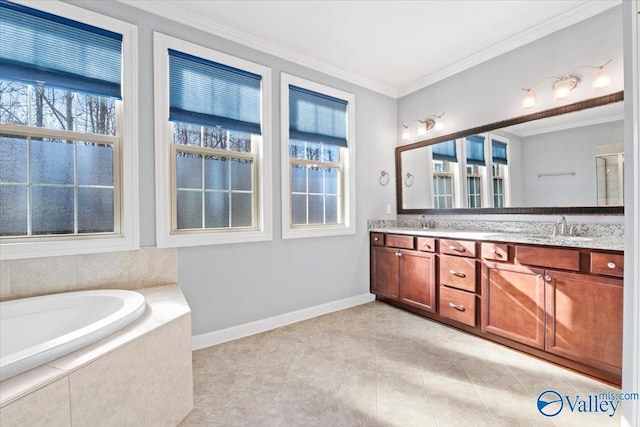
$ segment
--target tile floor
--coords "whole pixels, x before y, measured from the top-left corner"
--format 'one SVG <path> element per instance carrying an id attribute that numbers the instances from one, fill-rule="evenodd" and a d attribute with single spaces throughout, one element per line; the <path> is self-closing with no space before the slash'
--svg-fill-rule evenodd
<path id="1" fill-rule="evenodd" d="M 380 302 L 374 302 L 309 320 L 267 332 L 194 352 L 193 356 L 195 409 L 183 420 L 181 426 L 378 426 L 558 426 L 620 426 L 621 412 L 619 406 L 614 417 L 599 413 L 571 413 L 566 404 L 560 414 L 552 418 L 543 417 L 536 408 L 537 397 L 543 390 L 554 389 L 564 395 L 576 396 L 617 390 L 606 385 L 501 346 L 463 333 Z"/>

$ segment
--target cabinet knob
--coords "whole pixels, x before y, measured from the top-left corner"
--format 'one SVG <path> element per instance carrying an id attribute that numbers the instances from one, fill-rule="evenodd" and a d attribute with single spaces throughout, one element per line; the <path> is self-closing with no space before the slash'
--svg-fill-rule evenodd
<path id="1" fill-rule="evenodd" d="M 450 248 L 448 249 L 459 252 L 464 252 L 465 250 L 465 248 L 461 246 L 455 246 L 452 245 L 448 247 Z"/>
<path id="2" fill-rule="evenodd" d="M 551 276 L 547 275 L 546 276 L 545 274 L 544 279 L 547 282 L 551 282 L 552 280 Z"/>
<path id="3" fill-rule="evenodd" d="M 467 275 L 463 272 L 460 272 L 452 270 L 449 270 L 449 273 L 453 275 L 458 277 L 465 278 L 466 276 Z"/>
<path id="4" fill-rule="evenodd" d="M 496 249 L 492 249 L 490 252 L 496 255 L 496 257 L 500 258 L 504 255 L 501 253 L 497 252 L 497 250 Z"/>
<path id="5" fill-rule="evenodd" d="M 379 241 L 379 239 L 380 238 L 376 237 L 375 236 L 374 241 L 378 242 L 376 241 Z"/>
<path id="6" fill-rule="evenodd" d="M 612 269 L 616 268 L 616 264 L 613 262 L 608 262 L 608 265 L 607 263 L 608 268 Z"/>
<path id="7" fill-rule="evenodd" d="M 466 310 L 464 306 L 455 304 L 451 302 L 449 302 L 449 306 L 459 311 L 465 312 L 464 311 Z"/>

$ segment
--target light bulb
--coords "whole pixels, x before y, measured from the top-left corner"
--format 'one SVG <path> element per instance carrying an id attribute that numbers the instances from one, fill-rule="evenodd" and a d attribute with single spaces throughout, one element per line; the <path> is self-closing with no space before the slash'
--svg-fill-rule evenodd
<path id="1" fill-rule="evenodd" d="M 434 128 L 435 131 L 442 131 L 445 129 L 444 122 L 440 119 L 436 121 Z"/>
<path id="2" fill-rule="evenodd" d="M 536 103 L 536 93 L 530 90 L 528 90 L 524 93 L 523 100 L 523 108 L 527 109 L 530 108 L 534 107 Z"/>
<path id="3" fill-rule="evenodd" d="M 401 139 L 403 140 L 407 140 L 410 138 L 410 134 L 408 126 L 403 125 L 403 131 L 402 129 Z"/>
<path id="4" fill-rule="evenodd" d="M 427 133 L 427 122 L 425 121 L 419 121 L 417 131 L 417 135 L 422 136 L 426 135 Z"/>
<path id="5" fill-rule="evenodd" d="M 577 76 L 568 75 L 557 81 L 554 85 L 554 99 L 558 100 L 566 98 L 570 95 L 571 91 L 577 87 L 580 83 L 580 80 Z"/>
<path id="6" fill-rule="evenodd" d="M 600 69 L 595 70 L 592 77 L 592 89 L 597 90 L 603 89 L 607 87 L 611 84 L 611 75 L 609 71 L 603 68 L 598 68 Z"/>

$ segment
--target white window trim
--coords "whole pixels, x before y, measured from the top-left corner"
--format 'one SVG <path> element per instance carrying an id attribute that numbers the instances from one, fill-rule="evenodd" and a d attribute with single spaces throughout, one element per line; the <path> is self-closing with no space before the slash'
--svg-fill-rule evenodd
<path id="1" fill-rule="evenodd" d="M 511 151 L 510 153 L 511 145 L 509 139 L 499 135 L 491 133 L 488 134 L 489 146 L 489 155 L 487 159 L 487 167 L 490 172 L 493 164 L 492 157 L 492 140 L 494 139 L 507 145 L 507 159 L 511 159 Z M 503 201 L 504 207 L 511 207 L 511 182 L 510 165 L 506 165 L 504 168 L 503 181 L 503 187 L 504 199 Z M 493 206 L 493 181 L 492 181 L 489 189 L 491 204 L 488 206 Z M 493 180 L 492 171 L 490 174 L 492 180 Z"/>
<path id="2" fill-rule="evenodd" d="M 98 236 L 63 236 L 60 240 L 54 239 L 27 238 L 18 242 L 2 242 L 0 249 L 0 260 L 4 260 L 121 251 L 139 249 L 139 200 L 138 155 L 138 37 L 137 26 L 78 7 L 58 1 L 40 2 L 15 1 L 20 4 L 118 33 L 123 36 L 122 47 L 123 68 L 122 81 L 122 114 L 121 169 L 122 177 L 120 218 L 121 222 L 120 233 L 116 235 Z"/>
<path id="3" fill-rule="evenodd" d="M 343 91 L 292 75 L 281 73 L 281 176 L 282 182 L 281 186 L 282 204 L 282 238 L 285 239 L 347 235 L 355 234 L 356 210 L 356 195 L 355 148 L 356 144 L 355 137 L 355 95 L 347 92 Z M 336 225 L 323 225 L 291 226 L 291 207 L 289 141 L 289 85 L 293 85 L 347 101 L 347 127 L 348 155 L 344 162 L 343 168 L 344 214 L 344 224 Z"/>
<path id="4" fill-rule="evenodd" d="M 271 68 L 160 33 L 154 31 L 154 100 L 156 211 L 156 243 L 158 247 L 180 247 L 249 242 L 272 240 L 272 219 L 271 124 Z M 258 220 L 256 229 L 246 230 L 204 230 L 172 232 L 172 212 L 171 197 L 172 179 L 170 154 L 171 150 L 169 112 L 168 48 L 254 73 L 262 76 L 261 116 L 262 138 L 258 153 L 257 178 L 258 186 L 257 202 Z"/>

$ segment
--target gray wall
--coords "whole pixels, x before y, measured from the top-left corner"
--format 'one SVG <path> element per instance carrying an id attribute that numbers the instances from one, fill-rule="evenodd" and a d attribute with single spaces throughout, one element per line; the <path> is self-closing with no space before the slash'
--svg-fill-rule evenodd
<path id="1" fill-rule="evenodd" d="M 515 117 L 601 95 L 623 90 L 622 6 L 617 6 L 600 14 L 499 56 L 399 99 L 398 104 L 398 123 L 411 126 L 414 133 L 418 120 L 422 120 L 430 115 L 445 112 L 446 132 L 450 133 L 497 121 Z M 563 104 L 552 100 L 552 80 L 543 81 L 536 88 L 538 105 L 529 111 L 522 108 L 522 88 L 531 86 L 544 77 L 561 75 L 569 72 L 581 65 L 601 65 L 611 58 L 612 85 L 600 93 L 591 90 L 591 70 L 584 68 L 573 73 L 585 80 Z M 400 129 L 396 129 L 396 140 L 400 141 Z M 427 137 L 434 137 L 436 133 L 430 132 Z M 416 142 L 415 138 L 401 143 Z"/>
<path id="2" fill-rule="evenodd" d="M 391 204 L 395 213 L 395 195 L 393 185 L 383 187 L 378 184 L 378 176 L 383 169 L 393 174 L 397 110 L 396 100 L 181 24 L 176 23 L 113 1 L 92 2 L 70 1 L 78 5 L 137 25 L 139 33 L 140 173 L 140 221 L 142 246 L 154 246 L 155 239 L 152 38 L 152 32 L 157 31 L 271 67 L 273 78 L 273 191 L 274 239 L 269 242 L 182 248 L 178 250 L 178 277 L 179 283 L 192 309 L 193 335 L 201 334 L 365 293 L 369 290 L 369 275 L 367 218 L 386 218 L 386 203 Z M 357 205 L 356 235 L 335 237 L 281 240 L 279 96 L 280 72 L 285 72 L 354 93 L 356 97 L 356 131 Z"/>
<path id="3" fill-rule="evenodd" d="M 522 206 L 588 206 L 597 204 L 596 164 L 595 159 L 597 145 L 623 142 L 624 134 L 623 121 L 617 121 L 601 124 L 581 127 L 526 137 L 521 139 L 522 155 L 523 160 L 521 174 L 524 198 Z M 576 176 L 560 176 L 538 177 L 537 173 L 553 173 L 574 171 Z"/>

